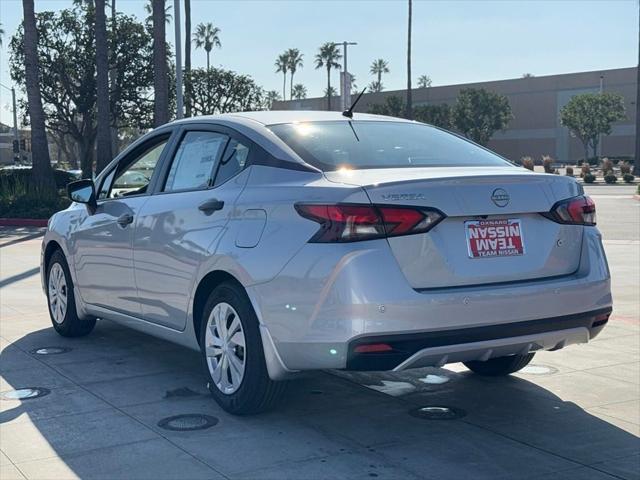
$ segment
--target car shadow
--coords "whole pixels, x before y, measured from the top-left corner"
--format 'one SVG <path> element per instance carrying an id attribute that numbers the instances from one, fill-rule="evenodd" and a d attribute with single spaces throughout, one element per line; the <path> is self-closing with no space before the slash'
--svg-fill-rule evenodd
<path id="1" fill-rule="evenodd" d="M 627 459 L 638 453 L 638 437 L 625 430 L 625 422 L 609 418 L 605 420 L 523 377 L 488 379 L 444 369 L 423 369 L 396 374 L 377 372 L 353 375 L 342 372 L 314 372 L 290 383 L 285 397 L 275 411 L 251 417 L 232 417 L 221 410 L 209 396 L 199 354 L 105 321 L 99 321 L 93 334 L 76 340 L 59 337 L 52 328 L 41 329 L 14 340 L 0 355 L 4 391 L 40 387 L 50 391 L 45 396 L 21 401 L 1 399 L 2 450 L 23 473 L 63 463 L 66 471 L 81 477 L 134 478 L 137 472 L 159 472 L 158 477 L 211 478 L 216 476 L 266 478 L 353 478 L 359 474 L 392 478 L 457 478 L 469 474 L 476 478 L 520 478 L 585 469 L 627 474 L 635 468 Z M 163 430 L 157 425 L 162 419 L 181 414 L 206 414 L 219 420 L 211 429 L 182 432 Z M 424 406 L 455 407 L 464 415 L 454 420 L 428 420 L 411 415 Z M 63 353 L 41 356 L 36 349 L 60 347 Z M 394 383 L 405 383 L 404 391 L 384 388 Z M 237 455 L 244 450 L 252 453 L 246 457 Z"/>

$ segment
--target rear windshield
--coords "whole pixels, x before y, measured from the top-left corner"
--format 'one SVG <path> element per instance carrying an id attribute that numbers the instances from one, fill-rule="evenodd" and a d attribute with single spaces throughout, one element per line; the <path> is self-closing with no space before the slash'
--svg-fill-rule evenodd
<path id="1" fill-rule="evenodd" d="M 497 155 L 457 136 L 427 125 L 417 123 L 378 121 L 337 121 L 333 122 L 308 122 L 271 125 L 270 129 L 287 144 L 306 162 L 324 171 L 331 171 L 343 168 L 363 169 L 368 168 L 425 167 L 458 166 L 509 166 L 508 162 Z"/>

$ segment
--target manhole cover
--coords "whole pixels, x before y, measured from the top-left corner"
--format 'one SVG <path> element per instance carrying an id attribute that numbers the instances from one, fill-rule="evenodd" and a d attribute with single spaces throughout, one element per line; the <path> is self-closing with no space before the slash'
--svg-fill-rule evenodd
<path id="1" fill-rule="evenodd" d="M 179 431 L 190 431 L 206 429 L 216 425 L 218 423 L 218 419 L 211 416 L 199 414 L 186 414 L 182 415 L 179 415 L 166 418 L 157 423 L 158 426 L 166 430 Z"/>
<path id="2" fill-rule="evenodd" d="M 41 355 L 54 355 L 63 354 L 71 351 L 71 348 L 63 347 L 41 347 L 43 348 L 38 348 L 31 351 L 32 354 Z"/>
<path id="3" fill-rule="evenodd" d="M 558 370 L 556 368 L 544 365 L 530 364 L 520 370 L 520 373 L 531 375 L 548 375 L 552 374 L 557 373 Z"/>
<path id="4" fill-rule="evenodd" d="M 4 400 L 23 400 L 39 398 L 49 394 L 50 390 L 46 388 L 40 387 L 27 387 L 19 389 L 7 391 L 0 393 L 0 398 Z"/>
<path id="5" fill-rule="evenodd" d="M 410 411 L 409 413 L 416 418 L 436 420 L 451 420 L 461 418 L 466 416 L 466 412 L 459 408 L 443 406 L 428 406 L 422 407 Z"/>

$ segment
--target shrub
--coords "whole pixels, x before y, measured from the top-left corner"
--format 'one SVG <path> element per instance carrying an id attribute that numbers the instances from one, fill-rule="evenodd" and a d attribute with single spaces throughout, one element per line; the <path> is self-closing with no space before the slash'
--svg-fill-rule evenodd
<path id="1" fill-rule="evenodd" d="M 595 175 L 594 175 L 590 173 L 586 173 L 585 175 L 584 173 L 583 179 L 585 183 L 594 183 L 596 179 Z"/>
<path id="2" fill-rule="evenodd" d="M 605 176 L 605 178 L 608 172 L 613 172 L 613 162 L 609 159 L 605 157 L 602 161 L 602 169 Z"/>
<path id="3" fill-rule="evenodd" d="M 617 182 L 617 178 L 615 174 L 611 171 L 610 172 L 605 175 L 604 174 L 604 179 L 607 184 L 613 184 Z"/>
<path id="4" fill-rule="evenodd" d="M 583 164 L 581 168 L 581 174 L 580 176 L 584 178 L 587 174 L 591 174 L 590 165 L 588 164 Z"/>
<path id="5" fill-rule="evenodd" d="M 554 170 L 553 165 L 554 161 L 553 158 L 547 155 L 543 155 L 542 158 L 542 163 L 545 173 L 554 173 Z"/>
<path id="6" fill-rule="evenodd" d="M 574 172 L 573 167 L 568 166 L 567 168 L 566 166 L 566 176 L 574 176 Z"/>
<path id="7" fill-rule="evenodd" d="M 619 164 L 620 171 L 622 175 L 629 174 L 631 173 L 631 166 L 627 161 L 620 163 Z"/>
<path id="8" fill-rule="evenodd" d="M 534 163 L 533 159 L 529 156 L 522 157 L 521 162 L 521 163 L 523 167 L 532 171 L 534 170 Z"/>
<path id="9" fill-rule="evenodd" d="M 625 183 L 631 183 L 634 181 L 635 177 L 633 174 L 629 173 L 625 173 L 623 176 L 623 179 Z"/>
<path id="10" fill-rule="evenodd" d="M 65 196 L 63 191 L 57 191 L 44 195 L 35 193 L 30 187 L 30 175 L 19 174 L 17 175 L 0 175 L 0 217 L 5 218 L 23 218 L 46 219 L 58 211 L 67 208 L 70 202 Z M 30 170 L 16 170 L 25 172 Z"/>
<path id="11" fill-rule="evenodd" d="M 0 190 L 9 187 L 18 181 L 28 184 L 31 178 L 31 168 L 6 168 L 0 170 Z M 56 188 L 61 189 L 65 188 L 68 183 L 77 179 L 74 175 L 65 171 L 57 169 L 54 169 L 53 171 Z"/>

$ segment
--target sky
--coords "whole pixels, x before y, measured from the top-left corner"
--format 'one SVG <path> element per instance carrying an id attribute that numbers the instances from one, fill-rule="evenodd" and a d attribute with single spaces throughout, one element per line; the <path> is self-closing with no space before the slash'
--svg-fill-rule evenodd
<path id="1" fill-rule="evenodd" d="M 451 0 L 413 0 L 413 82 L 422 74 L 430 75 L 434 86 L 513 78 L 528 72 L 537 76 L 635 66 L 638 62 L 638 0 L 548 0 L 526 1 L 517 0 L 473 1 Z M 294 83 L 304 83 L 310 97 L 321 96 L 326 84 L 326 70 L 314 70 L 313 58 L 321 44 L 328 41 L 353 41 L 359 44 L 349 48 L 349 69 L 356 77 L 356 82 L 361 88 L 374 79 L 368 69 L 373 59 L 382 58 L 388 61 L 391 73 L 382 76 L 386 90 L 402 89 L 406 84 L 406 54 L 407 0 L 192 0 L 192 29 L 200 22 L 211 22 L 220 29 L 222 49 L 212 51 L 212 64 L 252 76 L 259 85 L 282 92 L 282 74 L 275 73 L 274 63 L 278 55 L 288 48 L 297 48 L 304 54 L 304 67 L 295 75 Z M 0 83 L 9 87 L 13 84 L 9 74 L 9 41 L 22 19 L 22 0 L 0 0 L 0 18 L 5 34 L 0 52 Z M 145 19 L 144 0 L 117 0 L 117 10 Z M 10 91 L 0 86 L 0 122 L 11 125 Z M 36 11 L 65 9 L 71 6 L 72 0 L 35 0 Z M 193 46 L 192 61 L 194 67 L 206 66 L 206 54 Z M 167 30 L 167 40 L 173 44 L 175 36 L 173 23 Z M 338 87 L 338 72 L 332 77 L 332 84 Z"/>

